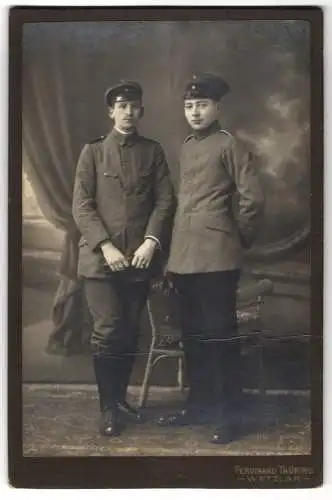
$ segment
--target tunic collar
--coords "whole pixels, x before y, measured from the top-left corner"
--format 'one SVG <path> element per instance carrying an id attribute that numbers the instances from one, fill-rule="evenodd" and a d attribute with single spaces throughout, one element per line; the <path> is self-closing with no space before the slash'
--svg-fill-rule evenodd
<path id="1" fill-rule="evenodd" d="M 207 128 L 200 130 L 194 130 L 192 135 L 196 140 L 200 140 L 205 138 L 217 131 L 222 130 L 218 121 L 213 121 Z"/>
<path id="2" fill-rule="evenodd" d="M 119 145 L 123 146 L 130 145 L 134 144 L 138 137 L 138 133 L 137 130 L 129 134 L 126 134 L 122 133 L 115 128 L 113 128 L 110 134 L 111 136 Z"/>

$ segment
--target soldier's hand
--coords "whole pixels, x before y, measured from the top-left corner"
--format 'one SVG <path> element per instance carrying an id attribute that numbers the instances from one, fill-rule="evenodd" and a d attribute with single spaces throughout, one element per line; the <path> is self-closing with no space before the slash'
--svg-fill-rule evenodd
<path id="1" fill-rule="evenodd" d="M 105 259 L 107 263 L 112 271 L 121 271 L 129 267 L 129 263 L 123 254 L 110 242 L 104 242 L 101 246 L 102 251 Z"/>
<path id="2" fill-rule="evenodd" d="M 150 264 L 157 246 L 157 244 L 154 240 L 150 239 L 146 239 L 135 252 L 131 264 L 132 266 L 140 269 L 144 269 L 148 268 Z"/>

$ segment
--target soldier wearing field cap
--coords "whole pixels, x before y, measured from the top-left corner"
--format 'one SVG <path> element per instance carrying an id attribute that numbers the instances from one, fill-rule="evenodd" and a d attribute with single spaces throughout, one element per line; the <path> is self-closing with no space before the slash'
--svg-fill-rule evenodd
<path id="1" fill-rule="evenodd" d="M 217 418 L 219 426 L 212 438 L 212 443 L 225 443 L 237 438 L 239 428 L 239 415 L 241 404 L 241 367 L 240 346 L 236 340 L 236 294 L 244 250 L 252 245 L 259 229 L 264 205 L 264 199 L 252 153 L 241 140 L 221 129 L 218 120 L 221 108 L 221 100 L 230 90 L 228 84 L 219 75 L 205 74 L 193 76 L 186 86 L 184 96 L 184 114 L 193 132 L 185 139 L 180 156 L 180 178 L 168 266 L 169 274 L 178 293 L 181 307 L 183 342 L 190 389 L 186 404 L 177 414 L 160 417 L 159 425 L 181 425 L 211 421 L 212 417 Z M 237 207 L 234 211 L 235 194 L 237 198 Z"/>
<path id="2" fill-rule="evenodd" d="M 99 393 L 101 413 L 100 433 L 111 437 L 120 433 L 125 421 L 141 422 L 141 414 L 126 402 L 126 393 L 138 343 L 139 319 L 148 295 L 150 279 L 156 273 L 173 209 L 173 194 L 165 155 L 159 143 L 140 135 L 137 130 L 138 122 L 143 115 L 142 88 L 137 82 L 123 81 L 107 90 L 105 97 L 113 127 L 109 134 L 84 146 L 78 162 L 73 197 L 73 217 L 82 236 L 79 246 L 78 274 L 84 278 L 85 293 L 93 324 L 91 340 L 95 374 Z"/>

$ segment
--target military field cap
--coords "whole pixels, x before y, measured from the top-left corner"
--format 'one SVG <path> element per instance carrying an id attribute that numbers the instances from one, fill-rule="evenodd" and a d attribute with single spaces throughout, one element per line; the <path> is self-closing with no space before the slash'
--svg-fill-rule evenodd
<path id="1" fill-rule="evenodd" d="M 105 93 L 105 100 L 108 106 L 112 106 L 116 102 L 120 102 L 132 100 L 141 100 L 143 93 L 142 89 L 139 83 L 132 81 L 126 81 L 124 80 L 114 86 L 109 88 Z"/>
<path id="2" fill-rule="evenodd" d="M 207 98 L 212 99 L 218 101 L 230 90 L 230 88 L 226 81 L 222 78 L 220 76 L 208 73 L 202 73 L 198 74 L 194 74 L 191 79 L 187 84 L 185 88 L 184 99 L 190 99 Z"/>

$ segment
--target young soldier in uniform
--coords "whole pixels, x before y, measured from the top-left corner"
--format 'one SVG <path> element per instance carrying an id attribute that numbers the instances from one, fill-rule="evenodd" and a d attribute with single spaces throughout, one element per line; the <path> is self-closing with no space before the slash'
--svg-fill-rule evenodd
<path id="1" fill-rule="evenodd" d="M 241 410 L 240 347 L 236 340 L 236 294 L 240 273 L 243 249 L 251 246 L 260 224 L 264 201 L 252 155 L 241 141 L 225 131 L 219 126 L 220 99 L 230 90 L 227 84 L 219 75 L 203 74 L 193 77 L 186 87 L 184 98 L 184 113 L 193 133 L 185 139 L 180 155 L 180 178 L 177 209 L 174 222 L 168 269 L 179 296 L 182 313 L 183 344 L 190 391 L 185 405 L 179 413 L 159 418 L 159 425 L 181 425 L 207 421 L 213 415 L 220 415 L 219 400 L 222 404 L 222 422 L 212 438 L 213 443 L 225 443 L 236 438 L 239 420 L 237 416 Z M 235 192 L 238 196 L 237 215 L 233 209 Z M 220 382 L 222 386 L 222 398 L 219 391 Z"/>
<path id="2" fill-rule="evenodd" d="M 93 324 L 91 340 L 95 375 L 99 392 L 101 414 L 100 433 L 109 436 L 118 435 L 125 420 L 136 422 L 141 420 L 141 414 L 126 402 L 126 392 L 135 357 L 138 339 L 139 319 L 148 295 L 150 278 L 156 270 L 159 249 L 163 244 L 164 233 L 172 212 L 173 200 L 172 188 L 165 156 L 160 144 L 139 134 L 136 127 L 143 114 L 142 89 L 138 83 L 127 81 L 110 88 L 106 93 L 106 101 L 114 127 L 107 136 L 84 146 L 78 162 L 73 199 L 73 216 L 81 235 L 78 269 L 78 274 L 85 278 L 85 293 Z"/>

